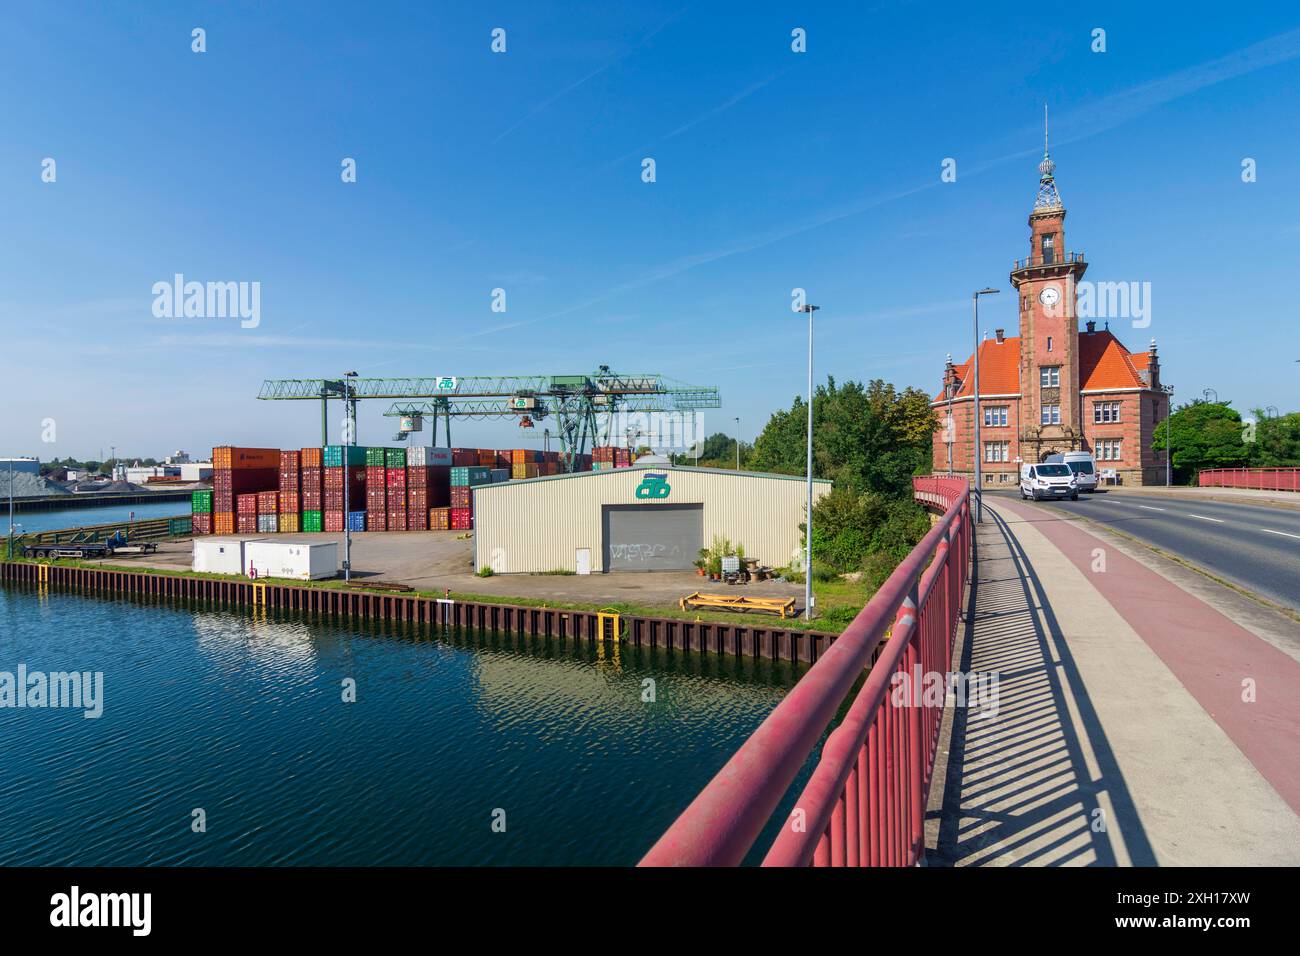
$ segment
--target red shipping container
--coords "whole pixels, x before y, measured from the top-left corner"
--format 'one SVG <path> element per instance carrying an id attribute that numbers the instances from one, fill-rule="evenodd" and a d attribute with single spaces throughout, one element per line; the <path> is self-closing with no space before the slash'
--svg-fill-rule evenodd
<path id="1" fill-rule="evenodd" d="M 408 530 L 406 511 L 389 511 L 387 515 L 387 530 L 392 531 L 404 531 Z"/>
<path id="2" fill-rule="evenodd" d="M 192 514 L 192 533 L 197 534 L 212 534 L 212 514 Z"/>
<path id="3" fill-rule="evenodd" d="M 350 490 L 362 490 L 367 484 L 366 465 L 356 465 L 346 467 L 329 467 L 323 469 L 324 479 L 323 485 L 325 490 L 336 489 L 342 490 L 345 472 L 347 473 Z"/>
<path id="4" fill-rule="evenodd" d="M 385 469 L 386 475 L 385 485 L 390 488 L 399 487 L 405 489 L 407 482 L 407 468 L 391 468 Z"/>
<path id="5" fill-rule="evenodd" d="M 238 514 L 257 516 L 259 494 L 242 494 L 236 496 L 236 510 Z"/>
<path id="6" fill-rule="evenodd" d="M 387 520 L 387 513 L 383 505 L 377 509 L 368 507 L 366 510 L 366 522 L 367 530 L 372 531 L 378 531 L 393 530 L 388 527 Z"/>
<path id="7" fill-rule="evenodd" d="M 301 500 L 299 494 L 295 492 L 280 491 L 279 496 L 279 505 L 280 513 L 284 514 L 288 513 L 297 514 L 304 510 L 301 504 Z"/>
<path id="8" fill-rule="evenodd" d="M 459 448 L 452 448 L 452 463 L 453 467 L 476 466 L 479 464 L 477 449 Z"/>
<path id="9" fill-rule="evenodd" d="M 239 513 L 236 517 L 236 531 L 241 534 L 252 533 L 257 533 L 257 515 L 254 513 Z"/>
<path id="10" fill-rule="evenodd" d="M 232 512 L 236 511 L 235 500 L 237 495 L 277 489 L 278 485 L 278 468 L 245 468 L 234 470 L 226 469 L 213 471 L 213 512 Z"/>
<path id="11" fill-rule="evenodd" d="M 472 488 L 465 486 L 457 486 L 449 488 L 449 496 L 450 506 L 455 509 L 467 509 L 472 507 Z"/>
<path id="12" fill-rule="evenodd" d="M 472 512 L 468 509 L 458 508 L 450 508 L 450 522 L 452 530 L 470 530 L 473 526 Z"/>
<path id="13" fill-rule="evenodd" d="M 323 470 L 320 466 L 303 467 L 301 474 L 301 511 L 314 510 L 322 510 Z"/>
<path id="14" fill-rule="evenodd" d="M 412 531 L 423 531 L 428 530 L 428 524 L 429 514 L 428 509 L 418 509 L 411 507 L 407 513 L 407 530 Z"/>
<path id="15" fill-rule="evenodd" d="M 259 492 L 257 498 L 257 513 L 265 515 L 278 514 L 280 509 L 279 506 L 279 492 L 275 491 Z"/>
<path id="16" fill-rule="evenodd" d="M 323 530 L 329 532 L 341 532 L 345 530 L 345 513 L 341 510 L 327 510 L 322 512 L 322 516 Z"/>

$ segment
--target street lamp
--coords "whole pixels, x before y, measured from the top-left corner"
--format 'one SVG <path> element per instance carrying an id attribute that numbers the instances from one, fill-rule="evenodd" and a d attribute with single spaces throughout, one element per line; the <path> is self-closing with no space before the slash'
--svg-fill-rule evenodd
<path id="1" fill-rule="evenodd" d="M 735 417 L 734 420 L 736 424 L 736 470 L 740 471 L 740 421 L 739 417 Z"/>
<path id="2" fill-rule="evenodd" d="M 1166 426 L 1166 487 L 1171 487 L 1172 465 L 1172 396 L 1174 391 L 1172 386 L 1164 386 L 1163 390 L 1167 397 L 1166 418 L 1165 422 Z"/>
<path id="3" fill-rule="evenodd" d="M 805 620 L 811 620 L 812 596 L 811 550 L 813 514 L 813 324 L 814 313 L 821 308 L 815 305 L 806 304 L 800 309 L 808 315 L 808 355 L 806 452 L 807 498 L 805 562 Z"/>
<path id="4" fill-rule="evenodd" d="M 343 564 L 344 578 L 345 582 L 350 582 L 351 562 L 350 558 L 351 552 L 350 489 L 349 472 L 351 465 L 348 449 L 355 446 L 356 432 L 355 416 L 350 400 L 352 389 L 352 381 L 357 375 L 356 371 L 344 373 L 342 385 L 345 415 L 349 425 L 343 449 L 343 466 L 345 549 Z"/>
<path id="5" fill-rule="evenodd" d="M 976 511 L 976 523 L 982 523 L 982 479 L 980 433 L 980 423 L 982 410 L 980 406 L 979 357 L 980 348 L 978 314 L 978 302 L 981 295 L 999 294 L 1000 290 L 989 288 L 985 288 L 972 293 L 974 328 L 973 419 L 974 423 L 974 476 Z"/>
<path id="6" fill-rule="evenodd" d="M 1214 403 L 1218 403 L 1217 389 L 1209 388 L 1205 388 L 1202 393 L 1203 397 L 1207 402 Z M 1209 398 L 1213 394 L 1213 399 Z"/>

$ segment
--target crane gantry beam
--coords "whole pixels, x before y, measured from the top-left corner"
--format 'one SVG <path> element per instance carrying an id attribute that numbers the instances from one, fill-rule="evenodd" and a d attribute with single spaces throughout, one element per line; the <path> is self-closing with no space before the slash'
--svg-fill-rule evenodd
<path id="1" fill-rule="evenodd" d="M 554 416 L 568 469 L 572 469 L 575 456 L 584 453 L 589 439 L 594 445 L 599 434 L 598 417 L 605 417 L 604 435 L 608 438 L 613 413 L 681 412 L 720 407 L 721 401 L 717 387 L 688 385 L 655 373 L 617 373 L 604 366 L 586 375 L 499 375 L 366 378 L 350 376 L 346 390 L 342 379 L 276 379 L 264 381 L 258 396 L 260 400 L 319 400 L 322 412 L 322 443 L 328 443 L 328 399 L 343 399 L 355 442 L 355 405 L 358 400 L 390 400 L 395 402 L 384 414 L 405 420 L 396 440 L 404 440 L 409 431 L 417 430 L 422 417 L 433 417 L 433 440 L 436 445 L 438 417 L 444 420 L 449 445 L 451 417 L 477 418 L 519 416 L 522 426 Z"/>

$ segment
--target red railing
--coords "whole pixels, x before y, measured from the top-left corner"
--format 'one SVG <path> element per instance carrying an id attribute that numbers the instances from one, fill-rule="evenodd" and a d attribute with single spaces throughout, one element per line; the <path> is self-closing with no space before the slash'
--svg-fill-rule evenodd
<path id="1" fill-rule="evenodd" d="M 1202 487 L 1216 487 L 1271 490 L 1300 491 L 1300 468 L 1224 468 L 1202 470 L 1198 475 L 1198 484 Z"/>
<path id="2" fill-rule="evenodd" d="M 821 757 L 792 812 L 763 861 L 764 866 L 889 866 L 917 864 L 924 852 L 924 818 L 944 704 L 924 701 L 919 692 L 920 674 L 947 675 L 970 562 L 972 541 L 968 483 L 963 478 L 927 477 L 913 479 L 916 500 L 945 510 L 942 518 L 906 558 L 842 634 L 642 859 L 640 866 L 738 865 L 746 856 L 858 679 L 870 668 L 865 681 L 841 723 L 827 738 Z M 911 693 L 899 693 L 897 675 L 909 675 Z"/>

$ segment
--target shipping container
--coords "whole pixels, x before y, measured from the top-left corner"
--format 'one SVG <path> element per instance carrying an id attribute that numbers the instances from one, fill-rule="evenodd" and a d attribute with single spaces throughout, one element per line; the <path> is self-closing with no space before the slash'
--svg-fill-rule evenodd
<path id="1" fill-rule="evenodd" d="M 450 475 L 450 486 L 470 486 L 491 483 L 491 469 L 484 467 L 458 467 L 451 468 Z"/>
<path id="2" fill-rule="evenodd" d="M 236 512 L 239 514 L 250 514 L 255 516 L 258 512 L 258 505 L 259 495 L 255 493 L 253 494 L 244 494 L 236 496 Z"/>
<path id="3" fill-rule="evenodd" d="M 243 570 L 248 577 L 300 580 L 314 580 L 332 578 L 338 574 L 338 546 L 336 542 L 289 542 L 260 540 L 247 542 L 244 549 Z"/>
<path id="4" fill-rule="evenodd" d="M 258 514 L 256 520 L 256 528 L 259 533 L 277 533 L 279 529 L 277 513 L 270 513 L 266 514 Z"/>
<path id="5" fill-rule="evenodd" d="M 257 533 L 257 522 L 258 516 L 254 513 L 236 513 L 235 528 L 236 532 L 240 534 L 253 534 Z"/>
<path id="6" fill-rule="evenodd" d="M 300 464 L 302 468 L 312 467 L 317 468 L 323 467 L 322 454 L 321 447 L 301 448 L 300 457 Z"/>
<path id="7" fill-rule="evenodd" d="M 318 510 L 304 510 L 302 513 L 301 530 L 304 532 L 320 532 L 323 530 L 322 517 L 322 511 Z"/>
<path id="8" fill-rule="evenodd" d="M 300 513 L 296 512 L 281 512 L 279 515 L 279 522 L 278 531 L 281 533 L 296 533 L 301 530 Z"/>
<path id="9" fill-rule="evenodd" d="M 399 511 L 392 511 L 390 510 L 387 515 L 387 531 L 404 531 L 408 530 L 407 521 L 407 513 L 405 510 Z"/>
<path id="10" fill-rule="evenodd" d="M 522 461 L 518 463 L 510 466 L 511 477 L 518 481 L 527 478 L 535 478 L 542 473 L 542 462 L 538 461 Z"/>
<path id="11" fill-rule="evenodd" d="M 389 530 L 387 524 L 387 516 L 386 503 L 382 503 L 376 508 L 372 508 L 368 507 L 366 512 L 367 518 L 367 530 L 374 531 L 384 531 Z"/>
<path id="12" fill-rule="evenodd" d="M 345 513 L 341 510 L 328 510 L 322 512 L 322 524 L 324 532 L 341 532 L 345 530 Z"/>
<path id="13" fill-rule="evenodd" d="M 363 466 L 367 463 L 366 458 L 367 449 L 363 446 L 349 445 L 330 445 L 324 447 L 322 451 L 322 465 L 326 468 L 343 468 L 345 456 L 349 466 Z"/>
<path id="14" fill-rule="evenodd" d="M 449 467 L 453 465 L 453 458 L 452 449 L 429 446 L 414 446 L 407 449 L 407 458 L 406 463 L 408 467 Z"/>
<path id="15" fill-rule="evenodd" d="M 215 511 L 212 515 L 212 533 L 219 535 L 227 535 L 235 533 L 235 516 L 233 509 L 230 511 Z"/>
<path id="16" fill-rule="evenodd" d="M 462 448 L 452 448 L 452 467 L 478 466 L 479 462 L 478 449 Z"/>
<path id="17" fill-rule="evenodd" d="M 388 469 L 392 469 L 396 468 L 405 469 L 407 465 L 407 448 L 389 448 L 385 449 L 385 459 L 384 464 Z"/>
<path id="18" fill-rule="evenodd" d="M 248 448 L 229 446 L 218 446 L 213 449 L 212 459 L 214 471 L 229 470 L 262 469 L 275 468 L 278 472 L 280 450 L 272 448 Z"/>
<path id="19" fill-rule="evenodd" d="M 490 473 L 491 483 L 499 483 L 509 481 L 511 476 L 509 468 L 493 468 Z"/>
<path id="20" fill-rule="evenodd" d="M 367 447 L 365 450 L 365 459 L 364 464 L 369 468 L 385 466 L 386 450 L 384 447 Z"/>
<path id="21" fill-rule="evenodd" d="M 319 466 L 304 466 L 301 472 L 301 511 L 312 510 L 320 511 L 322 507 L 323 477 L 323 468 Z"/>
<path id="22" fill-rule="evenodd" d="M 297 492 L 280 491 L 279 496 L 279 502 L 278 507 L 281 514 L 292 512 L 296 513 L 302 510 L 301 497 Z"/>
<path id="23" fill-rule="evenodd" d="M 209 537 L 195 540 L 192 547 L 192 570 L 196 572 L 240 575 L 244 573 L 244 555 L 249 539 L 226 537 Z"/>
<path id="24" fill-rule="evenodd" d="M 191 497 L 192 514 L 211 514 L 213 507 L 213 491 L 209 489 L 193 491 Z"/>
<path id="25" fill-rule="evenodd" d="M 449 501 L 451 507 L 464 509 L 472 507 L 472 488 L 468 486 L 454 486 L 450 488 Z"/>
<path id="26" fill-rule="evenodd" d="M 355 511 L 348 513 L 348 528 L 352 531 L 367 531 L 367 512 L 363 511 Z"/>
<path id="27" fill-rule="evenodd" d="M 406 515 L 408 531 L 424 531 L 428 530 L 428 509 L 423 507 L 418 508 L 413 504 L 408 507 Z"/>
<path id="28" fill-rule="evenodd" d="M 192 516 L 172 517 L 168 522 L 168 532 L 170 536 L 187 535 L 191 534 L 193 530 Z"/>
<path id="29" fill-rule="evenodd" d="M 275 490 L 278 486 L 278 467 L 276 468 L 249 468 L 233 470 L 227 469 L 215 470 L 213 474 L 213 512 L 232 512 L 236 510 L 235 497 L 241 494 L 249 494 L 267 490 Z"/>
<path id="30" fill-rule="evenodd" d="M 266 491 L 257 493 L 257 512 L 259 515 L 266 514 L 278 514 L 280 509 L 279 504 L 279 491 Z"/>
<path id="31" fill-rule="evenodd" d="M 447 507 L 430 508 L 428 515 L 429 527 L 430 530 L 450 530 L 451 526 L 450 521 L 450 513 L 451 509 Z"/>
<path id="32" fill-rule="evenodd" d="M 212 514 L 206 513 L 192 515 L 191 522 L 192 533 L 198 535 L 207 535 L 212 533 Z"/>
<path id="33" fill-rule="evenodd" d="M 450 511 L 450 522 L 452 530 L 471 530 L 473 526 L 472 512 L 468 509 L 464 508 L 452 508 Z"/>

